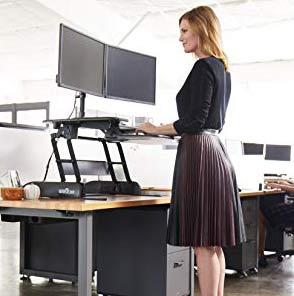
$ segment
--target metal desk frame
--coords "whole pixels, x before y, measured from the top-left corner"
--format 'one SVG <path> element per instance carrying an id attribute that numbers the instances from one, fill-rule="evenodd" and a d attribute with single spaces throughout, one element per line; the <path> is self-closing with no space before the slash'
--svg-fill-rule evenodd
<path id="1" fill-rule="evenodd" d="M 92 243 L 93 239 L 92 235 L 93 219 L 93 211 L 78 212 L 74 211 L 43 210 L 39 209 L 15 208 L 6 208 L 2 207 L 4 208 L 0 208 L 0 214 L 21 216 L 38 217 L 61 219 L 65 219 L 76 220 L 78 221 L 78 296 L 88 296 L 92 295 Z M 24 251 L 21 247 L 20 254 L 20 258 L 24 259 Z"/>

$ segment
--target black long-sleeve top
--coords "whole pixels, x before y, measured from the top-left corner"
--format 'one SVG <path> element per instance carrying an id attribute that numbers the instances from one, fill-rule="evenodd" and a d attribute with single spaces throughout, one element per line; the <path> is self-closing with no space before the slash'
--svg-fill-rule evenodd
<path id="1" fill-rule="evenodd" d="M 231 78 L 229 73 L 225 71 L 224 65 L 221 60 L 214 57 L 206 57 L 196 61 L 184 84 L 178 93 L 176 99 L 179 119 L 174 122 L 174 127 L 178 134 L 195 134 L 200 132 L 204 129 L 210 129 L 221 130 L 224 124 L 226 111 L 230 96 L 231 90 Z"/>

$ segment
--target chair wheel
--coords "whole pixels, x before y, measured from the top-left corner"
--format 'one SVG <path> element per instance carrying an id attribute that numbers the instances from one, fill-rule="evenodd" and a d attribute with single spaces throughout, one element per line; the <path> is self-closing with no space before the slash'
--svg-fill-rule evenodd
<path id="1" fill-rule="evenodd" d="M 23 275 L 20 279 L 20 280 L 25 281 L 30 281 L 30 277 L 25 275 Z"/>
<path id="2" fill-rule="evenodd" d="M 249 270 L 251 274 L 257 274 L 258 273 L 258 269 L 255 267 L 256 268 L 252 268 Z"/>
<path id="3" fill-rule="evenodd" d="M 237 272 L 239 273 L 239 277 L 242 278 L 249 276 L 247 275 L 249 274 L 245 271 L 239 271 L 241 272 Z"/>

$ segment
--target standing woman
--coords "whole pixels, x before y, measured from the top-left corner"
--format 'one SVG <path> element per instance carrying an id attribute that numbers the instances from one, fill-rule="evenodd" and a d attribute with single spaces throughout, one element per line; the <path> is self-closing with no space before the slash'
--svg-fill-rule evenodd
<path id="1" fill-rule="evenodd" d="M 156 126 L 146 122 L 136 129 L 152 135 L 181 135 L 177 153 L 174 174 L 167 238 L 169 244 L 179 246 L 190 246 L 194 248 L 198 269 L 201 296 L 223 296 L 225 272 L 225 258 L 222 250 L 222 246 L 232 246 L 245 241 L 245 235 L 242 211 L 234 170 L 224 147 L 217 134 L 222 130 L 225 120 L 226 111 L 230 96 L 231 88 L 231 81 L 227 58 L 222 48 L 220 25 L 218 18 L 210 7 L 201 6 L 185 13 L 179 20 L 180 38 L 186 53 L 194 53 L 198 58 L 176 98 L 179 119 L 171 124 Z"/>

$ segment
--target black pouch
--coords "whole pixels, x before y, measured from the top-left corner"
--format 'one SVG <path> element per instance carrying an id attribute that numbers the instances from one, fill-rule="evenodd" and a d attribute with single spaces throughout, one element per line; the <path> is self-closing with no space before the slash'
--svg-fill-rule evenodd
<path id="1" fill-rule="evenodd" d="M 141 193 L 141 189 L 138 183 L 136 182 L 118 181 L 120 182 L 106 181 L 91 181 L 84 184 L 84 193 L 85 195 L 102 194 L 123 194 L 136 195 L 140 195 Z"/>
<path id="2" fill-rule="evenodd" d="M 128 182 L 120 181 L 122 182 L 118 182 L 116 185 L 117 194 L 122 194 L 137 195 L 141 195 L 141 189 L 138 183 L 133 181 L 132 182 Z"/>
<path id="3" fill-rule="evenodd" d="M 39 186 L 40 190 L 40 196 L 43 197 L 66 198 L 81 198 L 83 194 L 83 185 L 79 183 L 73 182 L 48 182 L 37 181 L 29 183 Z"/>
<path id="4" fill-rule="evenodd" d="M 84 195 L 88 195 L 101 194 L 116 194 L 116 187 L 114 182 L 110 181 L 91 181 L 84 184 Z"/>

